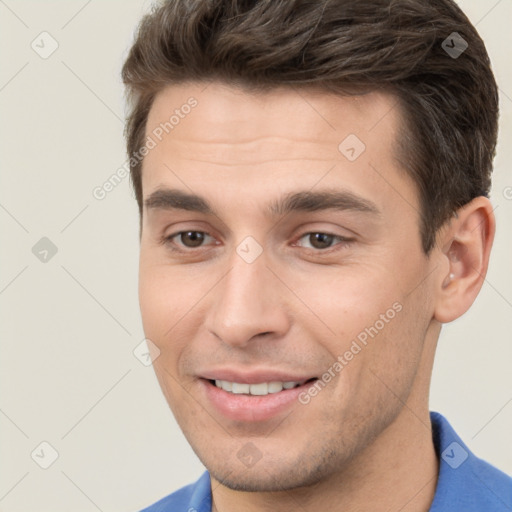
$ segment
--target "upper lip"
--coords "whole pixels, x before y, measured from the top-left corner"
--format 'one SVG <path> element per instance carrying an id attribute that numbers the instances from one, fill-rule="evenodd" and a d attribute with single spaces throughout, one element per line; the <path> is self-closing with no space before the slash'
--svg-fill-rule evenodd
<path id="1" fill-rule="evenodd" d="M 220 380 L 239 383 L 250 384 L 255 384 L 267 382 L 303 382 L 316 377 L 315 375 L 294 373 L 276 370 L 242 370 L 230 368 L 221 368 L 204 371 L 200 373 L 198 377 L 209 380 Z"/>

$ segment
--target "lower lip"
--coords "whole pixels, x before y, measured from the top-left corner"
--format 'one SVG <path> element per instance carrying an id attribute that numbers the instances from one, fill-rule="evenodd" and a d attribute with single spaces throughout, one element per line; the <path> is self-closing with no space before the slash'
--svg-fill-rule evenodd
<path id="1" fill-rule="evenodd" d="M 295 388 L 290 389 L 262 396 L 242 394 L 234 394 L 217 387 L 216 385 L 205 379 L 198 379 L 206 395 L 207 400 L 223 415 L 228 418 L 236 421 L 255 422 L 268 420 L 289 409 L 293 404 L 297 404 L 299 395 L 311 386 L 314 382 L 309 382 Z"/>

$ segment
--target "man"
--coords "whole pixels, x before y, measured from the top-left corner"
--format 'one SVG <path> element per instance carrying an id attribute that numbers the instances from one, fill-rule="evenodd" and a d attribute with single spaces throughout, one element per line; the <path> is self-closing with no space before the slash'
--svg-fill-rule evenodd
<path id="1" fill-rule="evenodd" d="M 441 326 L 463 315 L 477 297 L 486 273 L 496 226 L 488 195 L 497 134 L 498 95 L 485 47 L 473 26 L 452 0 L 324 0 L 314 1 L 175 0 L 164 2 L 143 20 L 122 72 L 132 109 L 126 128 L 132 179 L 140 211 L 140 302 L 143 323 L 161 388 L 182 430 L 207 470 L 199 480 L 149 507 L 146 511 L 382 511 L 512 510 L 512 479 L 471 453 L 443 416 L 429 411 L 428 398 L 434 355 Z"/>

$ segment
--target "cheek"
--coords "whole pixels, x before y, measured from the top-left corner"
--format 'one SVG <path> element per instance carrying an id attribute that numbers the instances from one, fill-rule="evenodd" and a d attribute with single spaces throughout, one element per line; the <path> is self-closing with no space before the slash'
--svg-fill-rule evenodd
<path id="1" fill-rule="evenodd" d="M 141 268 L 139 275 L 139 300 L 142 319 L 145 335 L 158 345 L 165 330 L 170 328 L 169 321 L 173 310 L 172 305 L 175 301 L 173 295 L 172 288 L 162 283 L 161 274 L 157 268 Z"/>
<path id="2" fill-rule="evenodd" d="M 397 280 L 395 274 L 378 266 L 367 266 L 363 269 L 338 269 L 339 275 L 330 279 L 315 279 L 315 291 L 304 296 L 312 312 L 316 312 L 321 321 L 311 314 L 311 321 L 302 324 L 309 332 L 311 339 L 319 339 L 319 332 L 313 327 L 323 325 L 322 332 L 326 333 L 322 343 L 334 361 L 342 359 L 343 369 L 337 373 L 341 376 L 342 387 L 351 386 L 359 386 L 358 382 L 363 378 L 368 385 L 368 379 L 375 380 L 374 376 L 366 375 L 371 370 L 391 381 L 402 378 L 408 380 L 419 360 L 425 327 L 428 322 L 427 314 L 418 310 L 415 297 L 404 292 L 404 283 Z M 306 287 L 301 292 L 306 294 Z"/>
<path id="3" fill-rule="evenodd" d="M 179 321 L 186 314 L 191 299 L 187 295 L 190 291 L 184 286 L 177 284 L 170 269 L 163 265 L 147 265 L 142 258 L 139 273 L 139 300 L 142 322 L 145 335 L 160 349 L 160 360 L 167 360 L 170 352 L 170 346 L 172 341 L 172 353 L 176 354 L 179 350 L 179 342 L 176 338 L 176 333 L 183 328 L 183 322 Z"/>
<path id="4" fill-rule="evenodd" d="M 301 297 L 312 315 L 307 315 L 312 319 L 308 322 L 312 328 L 313 324 L 321 326 L 330 339 L 334 340 L 334 347 L 337 351 L 344 348 L 343 343 L 339 346 L 341 340 L 348 342 L 359 337 L 363 338 L 369 336 L 367 332 L 376 322 L 379 331 L 386 327 L 393 320 L 397 313 L 393 306 L 402 297 L 396 282 L 388 272 L 378 266 L 372 267 L 368 266 L 362 267 L 351 266 L 343 268 L 333 268 L 331 272 L 320 272 L 307 274 L 299 287 L 295 288 L 297 296 Z M 382 325 L 381 315 L 384 315 L 385 324 Z"/>
<path id="5" fill-rule="evenodd" d="M 419 300 L 416 295 L 412 294 L 408 296 L 403 296 L 396 303 L 394 314 L 390 314 L 391 310 L 383 317 L 389 319 L 387 323 L 375 322 L 373 326 L 379 332 L 374 338 L 368 337 L 367 359 L 363 380 L 367 382 L 367 392 L 382 396 L 382 402 L 398 405 L 407 401 L 419 371 L 423 365 L 422 361 L 426 334 L 430 321 L 429 309 L 424 307 L 424 299 Z"/>
<path id="6" fill-rule="evenodd" d="M 201 290 L 193 276 L 188 275 L 187 272 L 161 262 L 154 262 L 154 258 L 141 251 L 139 271 L 139 300 L 142 318 L 145 328 L 149 329 L 160 337 L 166 333 L 193 305 L 199 301 Z"/>
<path id="7" fill-rule="evenodd" d="M 176 286 L 168 267 L 163 265 L 147 265 L 145 260 L 141 259 L 139 275 L 139 299 L 142 322 L 145 336 L 156 346 L 159 352 L 157 357 L 153 362 L 153 367 L 163 393 L 174 414 L 177 414 L 176 407 L 187 397 L 182 395 L 183 389 L 177 383 L 177 379 L 181 380 L 179 376 L 179 362 L 186 347 L 187 335 L 183 332 L 184 322 L 179 320 L 186 314 L 187 301 L 182 287 Z"/>
<path id="8" fill-rule="evenodd" d="M 193 345 L 191 341 L 198 337 L 197 332 L 201 325 L 205 313 L 204 309 L 205 305 L 204 297 L 211 285 L 208 280 L 202 279 L 195 271 L 193 275 L 182 268 L 170 266 L 169 264 L 155 263 L 141 254 L 139 273 L 139 301 L 143 327 L 146 338 L 150 339 L 158 348 L 160 352 L 159 356 L 155 363 L 155 371 L 160 372 L 165 380 L 169 380 L 169 375 L 165 375 L 166 370 L 176 377 L 180 374 L 179 363 Z M 167 384 L 173 386 L 173 379 Z"/>

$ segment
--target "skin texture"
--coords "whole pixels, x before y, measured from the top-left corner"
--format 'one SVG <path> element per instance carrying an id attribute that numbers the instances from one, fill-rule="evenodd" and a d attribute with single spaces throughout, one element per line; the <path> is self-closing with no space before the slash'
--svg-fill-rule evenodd
<path id="1" fill-rule="evenodd" d="M 139 296 L 145 334 L 161 352 L 153 364 L 164 395 L 192 447 L 212 476 L 213 510 L 229 511 L 298 510 L 377 510 L 427 511 L 434 496 L 438 464 L 431 437 L 428 396 L 434 353 L 442 323 L 458 318 L 471 306 L 483 283 L 494 233 L 492 207 L 486 198 L 475 198 L 440 230 L 436 246 L 428 257 L 421 249 L 417 190 L 395 158 L 395 135 L 402 119 L 394 97 L 380 92 L 356 97 L 341 97 L 314 90 L 279 89 L 257 94 L 215 83 L 171 85 L 157 95 L 148 119 L 147 135 L 193 95 L 198 104 L 146 155 L 143 166 L 143 198 L 160 189 L 171 188 L 203 196 L 215 210 L 214 215 L 176 209 L 144 208 L 141 237 Z M 281 414 L 264 421 L 234 421 L 221 415 L 206 398 L 200 377 L 205 371 L 227 366 L 243 371 L 268 369 L 321 377 L 360 334 L 396 304 L 400 309 L 306 406 L 298 402 Z M 375 204 L 379 214 L 333 210 L 290 213 L 282 217 L 265 214 L 267 202 L 297 191 L 344 190 Z M 350 134 L 355 134 L 367 147 L 355 161 L 349 161 L 337 147 Z M 235 249 L 249 235 L 264 249 L 255 262 L 247 263 Z M 249 468 L 237 455 L 251 443 L 260 459 Z M 181 231 L 197 231 L 208 234 L 198 247 L 187 235 L 164 239 Z M 319 247 L 311 233 L 329 233 L 337 236 L 325 250 Z"/>

